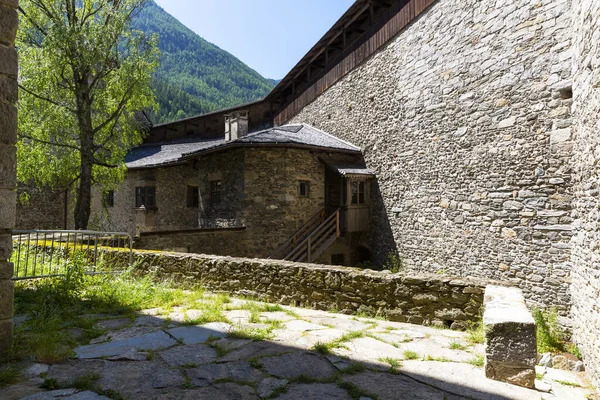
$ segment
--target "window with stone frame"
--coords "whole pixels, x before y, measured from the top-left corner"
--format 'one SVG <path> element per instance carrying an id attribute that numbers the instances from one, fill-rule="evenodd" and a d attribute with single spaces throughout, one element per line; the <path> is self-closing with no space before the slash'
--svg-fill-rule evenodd
<path id="1" fill-rule="evenodd" d="M 365 183 L 363 182 L 358 182 L 354 181 L 356 182 L 351 182 L 351 204 L 355 205 L 358 204 L 365 204 Z"/>
<path id="2" fill-rule="evenodd" d="M 298 184 L 298 193 L 300 197 L 309 197 L 309 194 L 310 186 L 308 181 L 300 180 Z"/>
<path id="3" fill-rule="evenodd" d="M 216 206 L 220 204 L 222 199 L 221 197 L 221 193 L 222 183 L 219 179 L 214 181 L 210 181 L 210 205 L 212 206 Z"/>
<path id="4" fill-rule="evenodd" d="M 199 195 L 198 186 L 192 186 L 188 185 L 187 188 L 187 207 L 192 208 L 197 208 L 199 205 Z"/>
<path id="5" fill-rule="evenodd" d="M 155 186 L 145 186 L 143 187 L 136 187 L 135 192 L 136 204 L 136 208 L 144 207 L 147 209 L 151 209 L 156 208 L 156 190 Z"/>
<path id="6" fill-rule="evenodd" d="M 110 208 L 114 207 L 114 190 L 108 190 L 110 191 L 106 191 L 104 197 L 104 205 L 106 208 Z"/>

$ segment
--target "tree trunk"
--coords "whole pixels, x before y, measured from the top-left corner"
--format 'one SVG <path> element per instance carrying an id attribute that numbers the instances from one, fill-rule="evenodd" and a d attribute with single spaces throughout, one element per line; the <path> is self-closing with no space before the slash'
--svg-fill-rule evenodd
<path id="1" fill-rule="evenodd" d="M 76 94 L 77 104 L 77 115 L 79 128 L 80 142 L 80 181 L 75 209 L 74 218 L 75 229 L 80 230 L 87 229 L 91 211 L 92 170 L 94 161 L 93 146 L 93 130 L 91 112 L 91 101 L 89 95 L 89 89 L 87 85 L 88 79 L 86 78 L 79 81 L 79 87 Z"/>
<path id="2" fill-rule="evenodd" d="M 87 159 L 86 155 L 82 151 L 81 155 L 80 178 L 80 182 L 78 191 L 74 217 L 75 229 L 79 230 L 82 229 L 87 229 L 88 224 L 91 212 L 91 197 L 92 175 L 92 163 Z"/>

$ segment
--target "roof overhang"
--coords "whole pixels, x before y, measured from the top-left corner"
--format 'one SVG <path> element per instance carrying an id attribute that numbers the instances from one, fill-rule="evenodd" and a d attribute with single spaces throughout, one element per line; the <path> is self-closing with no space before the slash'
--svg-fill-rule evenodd
<path id="1" fill-rule="evenodd" d="M 324 161 L 325 165 L 331 170 L 338 173 L 345 178 L 356 180 L 366 180 L 375 178 L 376 176 L 375 172 L 363 165 L 357 164 L 358 163 L 338 162 Z"/>

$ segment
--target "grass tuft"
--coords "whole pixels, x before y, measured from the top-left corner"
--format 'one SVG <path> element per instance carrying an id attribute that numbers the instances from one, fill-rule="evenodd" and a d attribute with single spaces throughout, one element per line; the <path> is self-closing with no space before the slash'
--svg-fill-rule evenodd
<path id="1" fill-rule="evenodd" d="M 415 360 L 419 358 L 420 357 L 419 354 L 414 351 L 409 350 L 405 350 L 407 351 L 404 351 L 403 355 L 406 360 Z"/>
<path id="2" fill-rule="evenodd" d="M 465 350 L 467 346 L 466 346 L 459 342 L 455 341 L 450 344 L 449 348 L 453 350 Z"/>
<path id="3" fill-rule="evenodd" d="M 474 356 L 474 357 L 467 361 L 470 364 L 477 367 L 483 367 L 485 362 L 485 358 L 483 355 L 479 354 L 478 354 Z"/>
<path id="4" fill-rule="evenodd" d="M 15 366 L 11 365 L 7 365 L 0 368 L 0 388 L 4 387 L 17 382 L 19 380 L 21 373 L 20 369 Z"/>

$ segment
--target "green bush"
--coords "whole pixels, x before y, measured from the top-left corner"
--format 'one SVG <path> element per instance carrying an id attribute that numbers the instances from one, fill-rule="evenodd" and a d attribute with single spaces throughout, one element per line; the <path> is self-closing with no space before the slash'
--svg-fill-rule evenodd
<path id="1" fill-rule="evenodd" d="M 390 270 L 393 273 L 398 273 L 406 269 L 403 259 L 397 251 L 391 251 L 388 255 L 386 263 L 384 265 L 384 269 Z"/>

